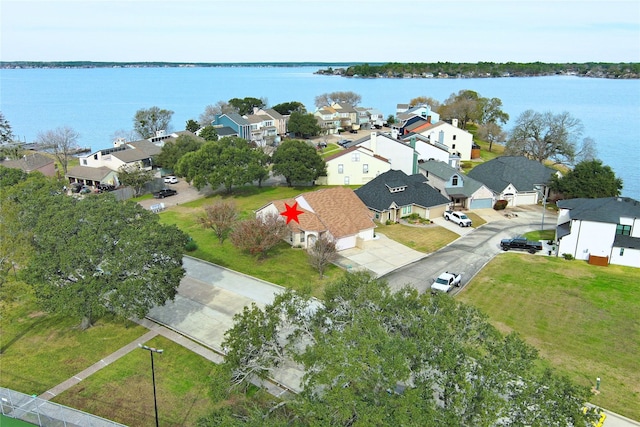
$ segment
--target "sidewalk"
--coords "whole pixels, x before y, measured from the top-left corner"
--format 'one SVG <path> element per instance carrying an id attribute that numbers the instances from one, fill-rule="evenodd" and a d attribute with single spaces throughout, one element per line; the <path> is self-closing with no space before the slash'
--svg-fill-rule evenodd
<path id="1" fill-rule="evenodd" d="M 139 348 L 139 344 L 143 344 L 148 341 L 157 336 L 162 336 L 184 347 L 189 350 L 214 363 L 219 364 L 223 362 L 224 356 L 166 327 L 147 319 L 142 319 L 135 322 L 145 327 L 150 331 L 125 346 L 119 349 L 77 374 L 48 390 L 38 397 L 43 400 L 49 400 L 69 389 L 96 372 L 118 360 L 122 357 Z M 275 396 L 280 396 L 290 391 L 270 382 L 255 381 L 254 384 L 265 389 L 271 394 Z"/>

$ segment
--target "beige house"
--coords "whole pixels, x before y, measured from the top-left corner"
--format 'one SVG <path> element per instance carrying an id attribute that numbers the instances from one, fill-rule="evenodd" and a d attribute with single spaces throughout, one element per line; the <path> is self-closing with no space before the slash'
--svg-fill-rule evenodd
<path id="1" fill-rule="evenodd" d="M 316 182 L 320 185 L 358 185 L 365 184 L 373 179 L 380 174 L 392 169 L 390 161 L 383 157 L 376 154 L 368 148 L 356 145 L 325 158 L 325 162 L 327 166 L 327 176 L 319 177 Z"/>
<path id="2" fill-rule="evenodd" d="M 329 236 L 335 240 L 337 250 L 342 250 L 360 246 L 364 241 L 373 240 L 375 225 L 368 209 L 350 188 L 342 187 L 335 187 L 302 194 L 294 198 L 273 201 L 257 210 L 256 214 L 257 218 L 270 213 L 280 214 L 286 210 L 285 204 L 292 206 L 297 203 L 297 209 L 304 212 L 298 216 L 299 222 L 292 221 L 288 223 L 289 233 L 286 240 L 293 246 L 299 246 L 307 249 L 312 246 L 319 237 L 325 235 Z"/>

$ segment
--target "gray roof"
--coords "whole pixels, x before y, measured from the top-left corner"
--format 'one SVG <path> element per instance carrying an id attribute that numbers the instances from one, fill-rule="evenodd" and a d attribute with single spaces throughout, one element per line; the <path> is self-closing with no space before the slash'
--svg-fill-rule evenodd
<path id="1" fill-rule="evenodd" d="M 472 178 L 484 184 L 496 193 L 501 193 L 509 184 L 513 184 L 518 191 L 535 191 L 537 185 L 547 185 L 556 171 L 534 160 L 531 160 L 523 156 L 502 156 L 478 165 L 471 170 L 467 175 Z"/>
<path id="2" fill-rule="evenodd" d="M 161 153 L 161 147 L 147 140 L 140 140 L 138 141 L 129 142 L 126 144 L 137 150 L 139 150 L 144 153 L 148 156 L 153 156 Z"/>
<path id="3" fill-rule="evenodd" d="M 419 174 L 409 176 L 399 170 L 389 170 L 354 191 L 368 208 L 380 212 L 388 210 L 394 203 L 398 206 L 416 205 L 427 208 L 449 204 L 450 200 L 428 185 L 424 176 Z M 389 191 L 389 187 L 396 188 L 402 186 L 406 186 L 405 190 L 393 193 Z"/>
<path id="4" fill-rule="evenodd" d="M 443 181 L 447 181 L 455 174 L 459 175 L 462 180 L 462 186 L 450 187 L 446 187 L 445 190 L 449 196 L 461 196 L 470 197 L 479 189 L 483 186 L 483 184 L 467 176 L 444 162 L 435 160 L 430 160 L 420 164 L 419 168 L 423 169 L 429 173 L 441 178 Z"/>
<path id="5" fill-rule="evenodd" d="M 139 150 L 134 148 L 130 148 L 125 150 L 115 152 L 110 155 L 117 158 L 125 163 L 128 163 L 142 160 L 147 159 L 152 156 L 141 150 Z"/>
<path id="6" fill-rule="evenodd" d="M 275 120 L 280 120 L 284 119 L 284 116 L 282 115 L 277 111 L 273 109 L 267 109 L 263 111 Z"/>
<path id="7" fill-rule="evenodd" d="M 216 131 L 219 137 L 232 136 L 238 136 L 238 131 L 228 126 L 222 126 L 224 127 L 219 127 L 215 128 Z"/>
<path id="8" fill-rule="evenodd" d="M 580 198 L 557 201 L 557 207 L 570 210 L 570 218 L 573 220 L 580 220 L 616 224 L 621 224 L 620 217 L 635 218 L 640 218 L 640 202 L 630 198 L 624 197 L 611 197 L 607 198 L 602 198 L 592 199 Z"/>
<path id="9" fill-rule="evenodd" d="M 623 235 L 616 235 L 613 245 L 615 247 L 627 248 L 632 249 L 640 249 L 640 238 Z"/>
<path id="10" fill-rule="evenodd" d="M 54 162 L 54 160 L 44 155 L 34 152 L 30 152 L 19 159 L 13 160 L 3 160 L 0 165 L 10 168 L 21 169 L 26 172 L 34 171 L 47 165 Z"/>
<path id="11" fill-rule="evenodd" d="M 225 115 L 234 122 L 239 125 L 249 125 L 249 122 L 243 117 L 240 114 L 233 112 L 223 114 Z"/>
<path id="12" fill-rule="evenodd" d="M 109 174 L 114 172 L 112 170 L 106 167 L 98 167 L 98 168 L 83 166 L 76 166 L 70 169 L 69 169 L 66 175 L 68 177 L 78 178 L 88 180 L 96 181 L 100 181 L 106 178 Z"/>

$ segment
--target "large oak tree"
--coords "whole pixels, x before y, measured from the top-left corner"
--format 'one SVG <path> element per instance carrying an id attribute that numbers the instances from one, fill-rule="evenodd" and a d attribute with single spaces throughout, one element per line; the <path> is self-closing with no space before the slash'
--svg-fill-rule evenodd
<path id="1" fill-rule="evenodd" d="M 326 165 L 324 161 L 318 154 L 316 149 L 304 141 L 296 140 L 286 140 L 277 148 L 272 157 L 272 170 L 275 175 L 283 175 L 290 187 L 294 183 L 310 182 L 326 174 Z"/>
<path id="2" fill-rule="evenodd" d="M 578 163 L 573 170 L 571 170 L 565 175 L 561 177 L 554 175 L 550 184 L 550 189 L 562 194 L 566 198 L 593 198 L 616 197 L 620 195 L 623 187 L 623 183 L 621 179 L 617 177 L 611 167 L 605 165 L 599 160 L 591 160 Z"/>
<path id="3" fill-rule="evenodd" d="M 585 417 L 580 410 L 588 392 L 554 373 L 540 368 L 536 350 L 525 343 L 515 334 L 501 335 L 477 309 L 457 302 L 447 295 L 421 295 L 414 289 L 406 288 L 394 293 L 381 281 L 360 272 L 349 274 L 327 286 L 321 303 L 289 291 L 276 297 L 275 302 L 261 309 L 254 305 L 236 316 L 234 327 L 227 331 L 224 346 L 227 350 L 226 364 L 232 384 L 244 384 L 251 379 L 277 377 L 280 366 L 297 367 L 304 373 L 301 392 L 248 419 L 263 420 L 264 425 L 279 425 L 286 420 L 296 419 L 296 425 L 340 425 L 344 426 L 403 425 L 471 426 L 488 425 L 585 425 Z"/>
<path id="4" fill-rule="evenodd" d="M 250 183 L 264 176 L 265 167 L 265 154 L 261 151 L 252 149 L 247 140 L 237 137 L 224 137 L 217 141 L 208 141 L 198 150 L 187 153 L 177 162 L 175 172 L 190 182 L 199 189 L 209 184 L 214 189 L 222 185 L 229 194 L 233 187 Z"/>
<path id="5" fill-rule="evenodd" d="M 185 271 L 182 266 L 182 258 L 187 236 L 173 225 L 159 224 L 158 216 L 144 209 L 138 203 L 117 201 L 109 194 L 87 196 L 80 199 L 63 196 L 51 197 L 41 207 L 32 230 L 34 255 L 25 271 L 26 278 L 34 286 L 36 297 L 47 311 L 82 318 L 81 327 L 86 329 L 96 319 L 109 311 L 124 318 L 144 317 L 151 308 L 173 299 Z"/>

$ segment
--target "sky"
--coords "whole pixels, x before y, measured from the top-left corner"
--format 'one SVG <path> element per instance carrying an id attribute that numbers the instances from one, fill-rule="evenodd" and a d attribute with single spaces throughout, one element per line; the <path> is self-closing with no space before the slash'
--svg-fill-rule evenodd
<path id="1" fill-rule="evenodd" d="M 589 1 L 569 0 L 540 1 L 518 0 L 438 0 L 189 0 L 179 1 L 145 0 L 114 1 L 98 0 L 0 0 L 0 61 L 142 61 L 226 63 L 231 62 L 506 62 L 640 62 L 640 0 Z"/>

